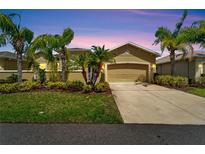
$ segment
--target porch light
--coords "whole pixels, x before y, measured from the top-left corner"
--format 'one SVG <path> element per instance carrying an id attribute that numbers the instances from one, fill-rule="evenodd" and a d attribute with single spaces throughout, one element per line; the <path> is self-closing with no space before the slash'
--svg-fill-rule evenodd
<path id="1" fill-rule="evenodd" d="M 3 68 L 4 67 L 0 66 L 0 70 L 3 70 Z"/>
<path id="2" fill-rule="evenodd" d="M 198 66 L 200 69 L 204 67 L 202 66 L 204 65 L 200 64 Z"/>
<path id="3" fill-rule="evenodd" d="M 45 63 L 41 63 L 39 67 L 41 69 L 46 69 L 46 64 Z"/>
<path id="4" fill-rule="evenodd" d="M 156 65 L 154 64 L 152 64 L 152 68 L 155 69 L 156 67 Z"/>

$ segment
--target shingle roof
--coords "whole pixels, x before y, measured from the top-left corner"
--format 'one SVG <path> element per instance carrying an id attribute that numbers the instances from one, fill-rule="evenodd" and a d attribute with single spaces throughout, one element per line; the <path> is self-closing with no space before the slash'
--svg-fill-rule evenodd
<path id="1" fill-rule="evenodd" d="M 156 55 L 156 56 L 160 56 L 160 54 L 159 53 L 147 48 L 132 42 L 128 42 L 121 44 L 118 46 L 111 49 L 109 50 L 112 51 L 125 45 L 131 45 L 135 47 L 139 48 L 145 51 Z"/>
<path id="2" fill-rule="evenodd" d="M 186 54 L 184 58 L 186 59 L 192 57 L 205 57 L 205 50 L 203 51 L 204 50 L 200 51 L 194 51 L 192 55 L 190 54 L 192 53 Z M 157 64 L 168 63 L 170 62 L 170 56 L 169 55 L 164 57 L 163 57 L 156 60 L 156 62 Z M 175 57 L 175 59 L 176 61 L 181 60 L 183 55 L 181 54 L 177 54 Z"/>
<path id="3" fill-rule="evenodd" d="M 0 58 L 5 58 L 12 59 L 16 59 L 16 54 L 12 52 L 6 51 L 1 51 L 0 54 Z"/>

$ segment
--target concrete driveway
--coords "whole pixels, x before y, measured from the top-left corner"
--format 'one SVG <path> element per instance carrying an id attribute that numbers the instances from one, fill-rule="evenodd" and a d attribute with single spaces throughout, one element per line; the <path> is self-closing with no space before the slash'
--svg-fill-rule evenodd
<path id="1" fill-rule="evenodd" d="M 163 124 L 205 124 L 205 98 L 200 97 L 177 90 L 167 88 L 151 84 L 139 83 L 140 84 L 128 83 L 109 83 L 116 102 L 123 119 L 125 123 L 140 123 Z"/>

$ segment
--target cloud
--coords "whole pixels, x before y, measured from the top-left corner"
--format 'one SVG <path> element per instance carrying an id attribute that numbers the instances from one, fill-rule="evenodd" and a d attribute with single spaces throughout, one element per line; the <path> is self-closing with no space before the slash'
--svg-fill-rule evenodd
<path id="1" fill-rule="evenodd" d="M 114 34 L 106 34 L 95 36 L 97 35 L 76 35 L 74 39 L 71 43 L 71 47 L 78 47 L 89 48 L 93 45 L 97 45 L 101 46 L 104 45 L 108 48 L 112 48 L 126 42 L 133 42 L 137 44 L 141 45 L 147 48 L 157 51 L 159 50 L 159 47 L 157 46 L 153 46 L 152 44 L 154 40 L 154 37 L 152 33 L 147 33 L 134 31 L 134 32 L 127 33 L 127 30 L 126 33 L 117 33 L 117 32 Z"/>

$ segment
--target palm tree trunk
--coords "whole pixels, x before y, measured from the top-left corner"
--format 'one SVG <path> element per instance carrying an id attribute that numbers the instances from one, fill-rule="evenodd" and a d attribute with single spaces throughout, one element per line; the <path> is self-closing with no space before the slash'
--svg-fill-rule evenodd
<path id="1" fill-rule="evenodd" d="M 171 70 L 171 75 L 175 75 L 175 51 L 171 51 L 170 56 Z"/>
<path id="2" fill-rule="evenodd" d="M 87 74 L 84 67 L 83 69 L 82 67 L 82 74 L 85 81 L 87 85 L 88 82 L 87 81 Z"/>
<path id="3" fill-rule="evenodd" d="M 64 83 L 67 79 L 67 65 L 65 52 L 62 52 L 61 55 L 62 69 L 61 76 L 63 82 L 64 80 Z"/>
<path id="4" fill-rule="evenodd" d="M 18 82 L 21 82 L 22 80 L 22 54 L 19 52 L 17 52 L 17 72 L 18 70 L 17 74 L 18 78 Z"/>
<path id="5" fill-rule="evenodd" d="M 102 66 L 104 64 L 100 64 L 98 68 L 96 76 L 94 81 L 94 85 L 95 85 L 99 76 L 101 72 Z"/>

